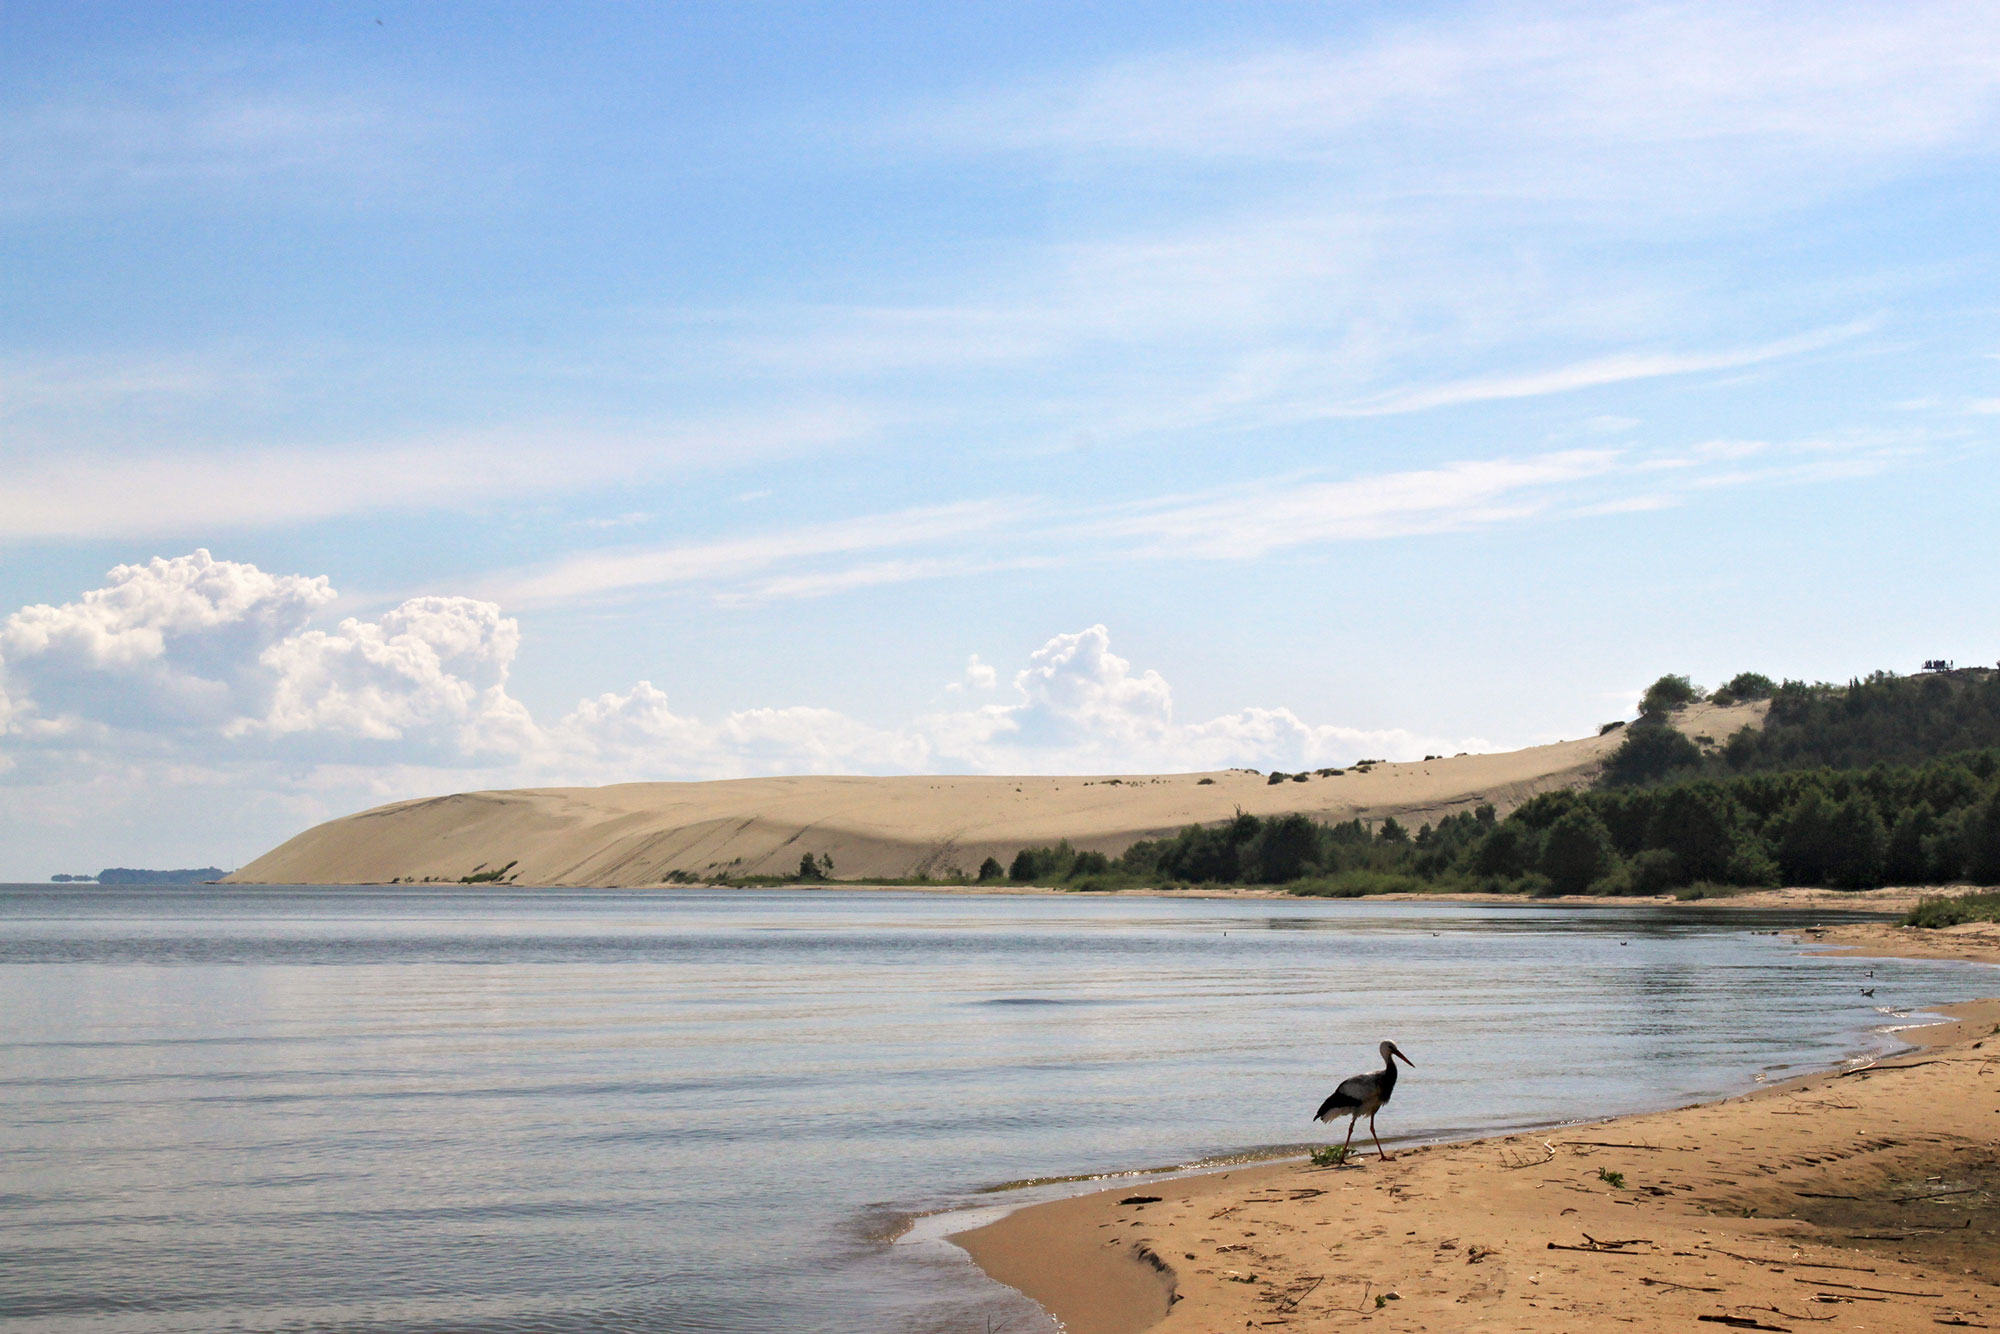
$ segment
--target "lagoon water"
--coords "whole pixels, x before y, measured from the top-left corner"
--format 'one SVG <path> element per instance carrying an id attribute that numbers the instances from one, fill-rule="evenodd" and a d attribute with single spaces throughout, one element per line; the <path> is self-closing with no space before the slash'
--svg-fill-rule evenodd
<path id="1" fill-rule="evenodd" d="M 1017 1179 L 1180 1163 L 1312 1139 L 1311 1110 L 1338 1077 L 1375 1064 L 1375 1042 L 1393 1036 L 1413 1058 L 1382 1129 L 1420 1140 L 1678 1104 L 1886 1047 L 1895 1010 L 1994 992 L 1991 970 L 1943 963 L 1809 957 L 1768 929 L 1825 918 L 1662 909 L 823 892 L 112 888 L 0 887 L 0 1331 L 717 1331 L 864 1334 L 1047 1328 L 1031 1308 L 938 1242 L 889 1244 L 911 1214 L 992 1201 L 981 1188 Z"/>

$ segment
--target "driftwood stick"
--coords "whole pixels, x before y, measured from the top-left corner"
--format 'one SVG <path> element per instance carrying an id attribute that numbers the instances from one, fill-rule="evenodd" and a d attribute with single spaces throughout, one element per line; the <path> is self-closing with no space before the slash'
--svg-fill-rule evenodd
<path id="1" fill-rule="evenodd" d="M 1656 1151 L 1663 1151 L 1663 1146 L 1631 1143 L 1578 1140 L 1562 1141 L 1565 1146 L 1578 1146 L 1599 1147 Z"/>
<path id="2" fill-rule="evenodd" d="M 1711 1252 L 1748 1262 L 1781 1266 L 1823 1268 L 1849 1270 L 1871 1273 L 1877 1272 L 1875 1267 L 1850 1265 L 1752 1256 L 1733 1252 L 1712 1246 L 1708 1248 Z"/>
<path id="3" fill-rule="evenodd" d="M 1795 1278 L 1794 1282 L 1822 1288 L 1836 1288 L 1853 1291 L 1881 1293 L 1926 1298 L 1942 1298 L 1945 1294 L 1846 1284 L 1833 1281 L 1810 1278 Z"/>
<path id="4" fill-rule="evenodd" d="M 1710 1293 L 1719 1293 L 1724 1290 L 1719 1287 L 1697 1286 L 1681 1284 L 1666 1280 L 1642 1276 L 1641 1281 L 1644 1285 L 1687 1291 Z"/>
<path id="5" fill-rule="evenodd" d="M 1632 1257 L 1637 1253 L 1624 1251 L 1612 1245 L 1591 1245 L 1575 1246 L 1559 1244 L 1552 1241 L 1545 1244 L 1548 1250 L 1577 1252 Z"/>
<path id="6" fill-rule="evenodd" d="M 1792 1192 L 1802 1198 L 1834 1199 L 1861 1202 L 1884 1203 L 1905 1203 L 1942 1198 L 1976 1192 L 1980 1187 L 1965 1187 L 1896 1197 L 1873 1197 L 1862 1195 L 1797 1191 Z"/>
<path id="7" fill-rule="evenodd" d="M 1942 1063 L 1952 1063 L 1952 1058 L 1934 1058 L 1929 1060 L 1919 1061 L 1896 1065 L 1881 1065 L 1873 1064 L 1842 1072 L 1837 1077 L 1849 1077 L 1866 1073 L 1873 1073 L 1912 1069 L 1928 1065 Z"/>
<path id="8" fill-rule="evenodd" d="M 1834 1320 L 1837 1316 L 1814 1316 L 1803 1314 L 1788 1313 L 1773 1305 L 1769 1306 L 1747 1305 L 1739 1309 L 1767 1311 L 1784 1318 L 1809 1322 L 1826 1322 Z"/>
<path id="9" fill-rule="evenodd" d="M 1587 1233 L 1582 1233 L 1587 1242 L 1594 1246 L 1607 1249 L 1618 1248 L 1635 1244 L 1643 1244 L 1652 1245 L 1656 1244 L 1650 1239 L 1638 1238 L 1610 1240 L 1600 1240 Z"/>

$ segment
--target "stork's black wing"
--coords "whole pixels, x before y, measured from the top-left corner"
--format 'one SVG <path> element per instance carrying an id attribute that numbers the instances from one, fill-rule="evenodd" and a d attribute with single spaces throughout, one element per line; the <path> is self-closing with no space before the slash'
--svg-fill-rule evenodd
<path id="1" fill-rule="evenodd" d="M 1344 1081 L 1325 1099 L 1313 1118 L 1323 1122 L 1338 1111 L 1360 1108 L 1373 1088 L 1366 1076 L 1356 1076 Z"/>

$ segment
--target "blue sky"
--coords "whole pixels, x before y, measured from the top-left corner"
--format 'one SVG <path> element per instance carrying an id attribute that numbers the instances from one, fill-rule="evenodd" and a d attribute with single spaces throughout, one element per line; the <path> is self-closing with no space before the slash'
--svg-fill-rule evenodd
<path id="1" fill-rule="evenodd" d="M 1592 731 L 1663 670 L 1819 677 L 2000 657 L 1990 615 L 2000 360 L 1994 264 L 2000 13 L 1985 5 L 1022 5 L 36 6 L 0 12 L 0 532 L 0 875 L 245 858 L 309 822 L 382 800 L 456 788 L 762 773 L 1275 767 L 1528 744 Z"/>

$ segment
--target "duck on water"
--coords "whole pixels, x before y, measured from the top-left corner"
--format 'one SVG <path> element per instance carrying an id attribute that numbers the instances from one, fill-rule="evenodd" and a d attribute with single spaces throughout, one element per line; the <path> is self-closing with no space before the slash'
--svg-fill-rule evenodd
<path id="1" fill-rule="evenodd" d="M 1395 1061 L 1399 1059 L 1414 1068 L 1414 1063 L 1390 1040 L 1379 1043 L 1379 1051 L 1385 1063 L 1383 1069 L 1356 1075 L 1343 1080 L 1321 1105 L 1314 1118 L 1327 1123 L 1340 1112 L 1347 1112 L 1350 1116 L 1348 1135 L 1342 1151 L 1344 1156 L 1350 1146 L 1359 1116 L 1367 1115 L 1379 1157 L 1385 1162 L 1391 1158 L 1382 1147 L 1375 1128 L 1375 1115 L 1392 1096 L 1398 1077 Z"/>

